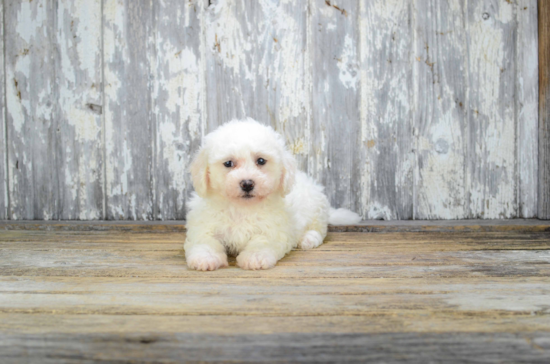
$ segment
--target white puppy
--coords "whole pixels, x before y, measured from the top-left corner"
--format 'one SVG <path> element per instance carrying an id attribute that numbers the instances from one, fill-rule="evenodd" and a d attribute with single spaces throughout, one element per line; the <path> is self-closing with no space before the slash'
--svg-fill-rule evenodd
<path id="1" fill-rule="evenodd" d="M 328 223 L 343 224 L 357 223 L 360 219 L 357 214 L 345 209 L 332 210 L 322 188 L 303 172 L 297 171 L 295 159 L 285 147 L 284 139 L 272 129 L 249 118 L 242 121 L 235 120 L 223 125 L 205 137 L 202 145 L 191 166 L 192 181 L 196 192 L 189 203 L 187 218 L 187 237 L 184 246 L 188 267 L 199 270 L 214 270 L 228 265 L 227 253 L 237 255 L 237 264 L 243 269 L 266 269 L 274 267 L 277 261 L 292 249 L 299 246 L 303 249 L 310 249 L 321 245 L 326 235 Z"/>

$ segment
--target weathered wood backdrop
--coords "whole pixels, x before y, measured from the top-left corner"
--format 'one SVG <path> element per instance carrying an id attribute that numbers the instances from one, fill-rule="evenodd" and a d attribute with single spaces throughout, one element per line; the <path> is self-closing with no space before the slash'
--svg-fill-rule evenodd
<path id="1" fill-rule="evenodd" d="M 324 184 L 334 205 L 348 207 L 371 219 L 445 219 L 535 217 L 537 212 L 537 122 L 538 69 L 536 0 L 260 0 L 137 0 L 3 0 L 2 11 L 3 71 L 0 158 L 0 219 L 184 219 L 186 199 L 192 187 L 186 169 L 204 134 L 234 117 L 251 116 L 283 132 L 302 167 Z"/>

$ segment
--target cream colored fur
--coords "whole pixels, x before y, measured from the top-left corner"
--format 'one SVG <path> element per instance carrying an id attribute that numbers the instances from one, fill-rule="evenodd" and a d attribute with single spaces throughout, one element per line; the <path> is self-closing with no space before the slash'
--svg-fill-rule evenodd
<path id="1" fill-rule="evenodd" d="M 239 121 L 235 120 L 225 124 L 206 136 L 200 149 L 191 166 L 191 175 L 196 192 L 189 203 L 187 218 L 187 238 L 184 246 L 188 267 L 199 270 L 213 270 L 227 266 L 227 253 L 237 255 L 237 264 L 243 269 L 267 269 L 272 267 L 293 248 L 311 249 L 321 245 L 326 235 L 330 212 L 330 205 L 321 187 L 305 174 L 297 170 L 295 159 L 285 146 L 283 138 L 272 129 L 251 119 Z M 347 216 L 339 219 L 339 223 L 354 223 L 360 220 L 358 215 L 346 210 Z M 248 194 L 241 186 L 243 181 L 253 181 L 255 187 Z M 265 165 L 258 164 L 259 157 L 266 161 Z M 231 162 L 231 167 L 225 166 L 226 162 Z"/>

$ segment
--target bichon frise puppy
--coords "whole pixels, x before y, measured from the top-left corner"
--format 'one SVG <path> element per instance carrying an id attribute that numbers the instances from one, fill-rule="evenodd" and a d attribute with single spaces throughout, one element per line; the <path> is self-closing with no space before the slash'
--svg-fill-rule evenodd
<path id="1" fill-rule="evenodd" d="M 184 247 L 188 267 L 198 270 L 214 270 L 228 265 L 227 254 L 237 255 L 237 265 L 245 269 L 270 269 L 293 248 L 311 249 L 320 246 L 327 233 L 328 222 L 339 225 L 356 223 L 361 219 L 358 215 L 346 209 L 332 210 L 322 188 L 305 174 L 297 170 L 295 158 L 286 148 L 283 138 L 270 127 L 265 126 L 249 118 L 241 121 L 234 120 L 223 125 L 205 137 L 202 145 L 191 166 L 191 174 L 195 192 L 190 202 L 187 217 L 187 236 Z"/>

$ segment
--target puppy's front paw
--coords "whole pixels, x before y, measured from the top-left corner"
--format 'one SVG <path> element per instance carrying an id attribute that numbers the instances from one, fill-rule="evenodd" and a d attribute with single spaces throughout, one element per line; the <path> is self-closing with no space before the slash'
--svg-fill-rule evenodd
<path id="1" fill-rule="evenodd" d="M 311 249 L 315 248 L 319 246 L 323 243 L 323 239 L 320 233 L 314 230 L 310 230 L 305 233 L 305 234 L 300 244 L 301 249 Z"/>
<path id="2" fill-rule="evenodd" d="M 207 249 L 196 248 L 186 256 L 188 268 L 203 271 L 212 271 L 222 267 L 228 267 L 227 257 L 225 254 L 221 254 L 211 251 Z"/>
<path id="3" fill-rule="evenodd" d="M 254 270 L 265 269 L 269 269 L 274 267 L 277 263 L 277 259 L 273 252 L 266 250 L 260 250 L 258 251 L 244 251 L 240 253 L 237 257 L 237 262 L 238 266 L 244 269 Z"/>

